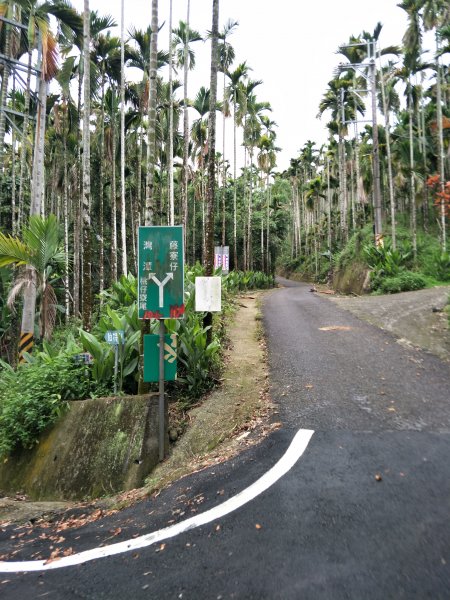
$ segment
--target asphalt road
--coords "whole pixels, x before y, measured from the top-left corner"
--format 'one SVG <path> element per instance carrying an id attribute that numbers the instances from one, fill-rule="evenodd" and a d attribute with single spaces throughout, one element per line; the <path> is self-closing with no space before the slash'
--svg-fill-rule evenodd
<path id="1" fill-rule="evenodd" d="M 147 547 L 59 569 L 25 573 L 0 573 L 0 598 L 122 599 L 131 598 L 172 599 L 322 599 L 450 598 L 450 367 L 435 356 L 399 345 L 394 337 L 365 323 L 309 290 L 309 286 L 284 282 L 287 287 L 269 294 L 264 305 L 264 321 L 268 335 L 272 391 L 284 427 L 235 459 L 182 480 L 156 497 L 84 526 L 62 530 L 6 527 L 0 534 L 0 552 L 9 561 L 46 559 L 55 548 L 75 553 L 148 534 L 200 514 L 235 497 L 275 465 L 284 454 L 298 429 L 307 428 L 315 431 L 304 453 L 288 472 L 264 492 L 231 513 Z"/>

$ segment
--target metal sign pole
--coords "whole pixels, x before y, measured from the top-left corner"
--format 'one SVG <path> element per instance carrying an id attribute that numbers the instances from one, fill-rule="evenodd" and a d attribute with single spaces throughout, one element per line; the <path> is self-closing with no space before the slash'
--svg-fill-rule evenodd
<path id="1" fill-rule="evenodd" d="M 114 374 L 114 394 L 117 394 L 117 389 L 118 369 L 118 345 L 117 343 L 114 347 L 115 355 Z"/>
<path id="2" fill-rule="evenodd" d="M 160 345 L 159 352 L 159 459 L 161 462 L 164 458 L 165 452 L 165 400 L 164 377 L 164 356 L 165 334 L 165 328 L 164 319 L 159 319 L 159 341 Z"/>

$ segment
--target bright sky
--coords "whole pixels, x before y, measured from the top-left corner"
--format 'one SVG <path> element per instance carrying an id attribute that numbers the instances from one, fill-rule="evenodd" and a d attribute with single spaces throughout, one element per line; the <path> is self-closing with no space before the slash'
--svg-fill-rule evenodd
<path id="1" fill-rule="evenodd" d="M 270 116 L 278 124 L 277 143 L 282 149 L 278 159 L 278 170 L 288 168 L 290 158 L 296 157 L 300 148 L 309 139 L 321 144 L 326 140 L 325 118 L 321 121 L 316 118 L 319 103 L 335 67 L 343 59 L 335 54 L 339 45 L 346 42 L 351 35 L 358 35 L 363 29 L 372 32 L 379 20 L 384 24 L 380 39 L 381 46 L 400 44 L 406 25 L 405 12 L 396 6 L 399 0 L 244 0 L 220 0 L 220 31 L 230 18 L 239 22 L 239 26 L 229 39 L 235 50 L 236 56 L 234 67 L 245 60 L 252 68 L 251 78 L 263 80 L 263 84 L 255 90 L 259 100 L 270 102 L 273 110 Z M 197 69 L 190 74 L 189 97 L 193 98 L 201 85 L 209 87 L 210 46 L 201 42 L 195 44 L 197 59 Z M 141 29 L 146 28 L 151 21 L 151 0 L 125 0 L 125 29 L 133 25 Z M 203 33 L 211 29 L 212 0 L 191 0 L 190 27 Z M 120 0 L 90 0 L 90 10 L 97 10 L 102 14 L 112 14 L 119 25 L 116 34 L 120 35 Z M 168 18 L 169 0 L 159 0 L 159 23 L 166 22 L 160 33 L 158 44 L 161 49 L 167 49 L 169 44 Z M 173 24 L 175 28 L 180 19 L 186 20 L 187 0 L 173 0 Z M 226 135 L 228 139 L 226 154 L 231 161 L 232 153 L 231 143 L 232 131 L 230 122 Z M 222 151 L 221 121 L 219 116 L 217 151 Z M 74 0 L 74 4 L 80 11 L 83 7 L 83 0 Z M 219 78 L 219 99 L 222 93 L 221 78 Z"/>

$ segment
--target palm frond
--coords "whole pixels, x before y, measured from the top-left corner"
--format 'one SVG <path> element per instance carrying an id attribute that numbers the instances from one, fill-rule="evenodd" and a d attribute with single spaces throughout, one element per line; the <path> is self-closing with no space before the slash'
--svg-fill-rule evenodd
<path id="1" fill-rule="evenodd" d="M 59 226 L 55 215 L 51 215 L 43 220 L 40 216 L 35 215 L 30 218 L 29 225 L 23 229 L 23 239 L 33 255 L 33 265 L 39 273 L 43 273 L 47 265 L 53 261 L 59 264 L 63 263 L 63 254 L 60 247 Z"/>
<path id="2" fill-rule="evenodd" d="M 12 264 L 21 265 L 29 264 L 30 260 L 30 250 L 27 245 L 18 239 L 11 236 L 0 233 L 0 267 L 8 266 Z"/>

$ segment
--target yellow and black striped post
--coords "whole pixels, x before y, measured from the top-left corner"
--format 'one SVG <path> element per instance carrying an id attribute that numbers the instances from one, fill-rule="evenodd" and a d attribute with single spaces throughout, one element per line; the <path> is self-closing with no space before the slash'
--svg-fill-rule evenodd
<path id="1" fill-rule="evenodd" d="M 22 332 L 21 335 L 19 345 L 19 363 L 24 363 L 24 358 L 23 354 L 26 352 L 31 352 L 33 347 L 34 341 L 34 337 L 33 333 L 29 332 Z"/>

